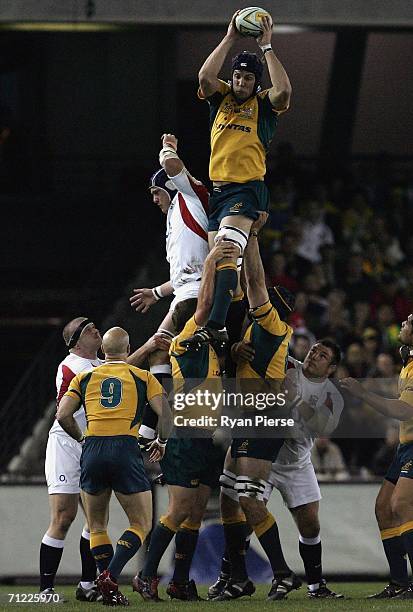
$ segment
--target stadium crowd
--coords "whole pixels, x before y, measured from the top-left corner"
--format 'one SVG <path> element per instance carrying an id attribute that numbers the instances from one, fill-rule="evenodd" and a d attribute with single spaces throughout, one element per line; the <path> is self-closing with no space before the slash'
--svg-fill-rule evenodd
<path id="1" fill-rule="evenodd" d="M 337 377 L 376 378 L 390 379 L 400 372 L 398 331 L 413 307 L 412 241 L 408 232 L 412 196 L 407 172 L 396 162 L 383 153 L 376 159 L 334 168 L 312 168 L 298 159 L 290 143 L 280 143 L 269 163 L 267 179 L 270 190 L 270 216 L 262 234 L 262 248 L 268 285 L 281 284 L 296 293 L 295 311 L 289 321 L 294 330 L 290 347 L 294 357 L 302 360 L 316 338 L 331 336 L 342 347 L 343 359 L 337 371 Z M 357 441 L 337 438 L 335 442 L 342 451 L 347 468 L 342 469 L 342 456 L 338 461 L 337 467 L 327 471 L 330 477 L 344 474 L 367 478 L 384 474 L 383 439 L 371 438 L 365 446 Z M 393 427 L 383 433 L 387 445 L 394 449 L 397 443 L 391 444 Z"/>

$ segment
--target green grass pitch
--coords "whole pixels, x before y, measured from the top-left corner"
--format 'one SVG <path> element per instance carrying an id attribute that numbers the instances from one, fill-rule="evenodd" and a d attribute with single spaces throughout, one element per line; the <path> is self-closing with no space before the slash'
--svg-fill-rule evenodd
<path id="1" fill-rule="evenodd" d="M 412 601 L 367 600 L 367 596 L 384 587 L 385 583 L 329 583 L 330 587 L 345 595 L 346 599 L 318 601 L 307 599 L 305 587 L 291 594 L 287 600 L 279 602 L 266 602 L 266 595 L 269 589 L 268 585 L 259 585 L 253 597 L 239 600 L 235 602 L 179 602 L 166 600 L 157 604 L 144 603 L 137 594 L 133 593 L 130 586 L 124 584 L 121 590 L 130 599 L 130 607 L 148 610 L 155 608 L 160 611 L 195 610 L 201 612 L 216 609 L 220 612 L 259 612 L 279 608 L 286 612 L 310 612 L 339 610 L 338 611 L 358 612 L 362 610 L 403 610 L 412 609 Z M 34 610 L 45 609 L 46 604 L 22 603 L 9 603 L 11 593 L 27 594 L 37 592 L 35 587 L 31 586 L 0 586 L 0 612 L 6 612 L 13 609 Z M 85 603 L 76 601 L 74 595 L 75 587 L 64 586 L 56 590 L 64 596 L 67 601 L 63 604 L 47 604 L 47 608 L 59 609 L 63 612 L 111 609 L 104 607 L 99 603 Z M 202 597 L 206 595 L 207 587 L 200 586 L 199 592 Z M 166 598 L 165 589 L 160 587 L 160 596 Z"/>

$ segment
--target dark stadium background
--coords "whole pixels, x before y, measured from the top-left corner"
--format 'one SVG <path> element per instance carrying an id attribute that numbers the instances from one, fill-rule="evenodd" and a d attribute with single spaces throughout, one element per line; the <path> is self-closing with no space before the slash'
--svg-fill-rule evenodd
<path id="1" fill-rule="evenodd" d="M 207 183 L 209 146 L 207 105 L 197 100 L 197 70 L 225 32 L 225 24 L 239 3 L 197 2 L 120 2 L 76 0 L 65 2 L 22 3 L 5 2 L 0 5 L 0 130 L 7 126 L 11 133 L 0 149 L 1 258 L 0 321 L 2 396 L 1 472 L 5 475 L 10 460 L 19 450 L 53 396 L 56 365 L 64 354 L 59 332 L 66 321 L 78 315 L 89 316 L 104 330 L 115 323 L 126 326 L 136 347 L 155 330 L 167 305 L 159 305 L 146 316 L 132 314 L 127 301 L 132 287 L 153 286 L 168 278 L 164 253 L 164 218 L 152 204 L 147 190 L 148 178 L 158 167 L 157 155 L 162 132 L 174 132 L 179 138 L 181 156 L 193 174 Z M 374 289 L 380 293 L 394 273 L 410 291 L 412 206 L 413 127 L 412 114 L 413 12 L 408 2 L 319 2 L 315 13 L 312 1 L 263 3 L 281 25 L 272 42 L 290 77 L 293 89 L 291 110 L 281 118 L 268 161 L 268 182 L 277 192 L 277 181 L 291 175 L 297 194 L 295 214 L 313 198 L 318 184 L 325 185 L 330 202 L 337 179 L 342 185 L 331 220 L 340 259 L 336 277 L 341 278 L 347 245 L 341 215 L 358 192 L 365 193 L 374 218 L 379 204 L 390 234 L 398 239 L 405 256 L 404 266 L 376 275 Z M 392 215 L 391 195 L 397 189 L 401 195 L 401 220 Z M 267 235 L 263 250 L 268 260 L 272 253 L 272 234 Z M 255 42 L 247 40 L 233 50 L 255 49 Z M 279 143 L 290 143 L 291 148 L 279 148 Z M 41 475 L 41 462 L 33 470 Z M 52 22 L 61 23 L 59 32 Z M 229 62 L 224 65 L 229 78 Z M 377 193 L 371 196 L 373 182 Z"/>

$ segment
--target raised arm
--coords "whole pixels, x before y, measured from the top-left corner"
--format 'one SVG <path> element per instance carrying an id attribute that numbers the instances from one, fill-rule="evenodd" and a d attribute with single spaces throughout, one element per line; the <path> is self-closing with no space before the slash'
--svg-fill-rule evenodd
<path id="1" fill-rule="evenodd" d="M 284 68 L 272 49 L 271 45 L 272 31 L 272 21 L 270 17 L 265 16 L 262 18 L 263 34 L 257 40 L 258 44 L 263 51 L 272 85 L 269 91 L 268 96 L 273 108 L 279 111 L 284 111 L 288 109 L 292 90 L 289 78 Z"/>
<path id="2" fill-rule="evenodd" d="M 223 39 L 205 61 L 199 72 L 199 84 L 203 97 L 207 98 L 219 90 L 220 86 L 218 75 L 221 70 L 226 57 L 228 53 L 235 41 L 240 39 L 241 36 L 236 29 L 235 24 L 235 18 L 238 13 L 238 10 L 233 16 L 229 24 L 227 32 Z"/>
<path id="3" fill-rule="evenodd" d="M 410 404 L 400 399 L 395 399 L 385 398 L 367 390 L 362 384 L 353 378 L 350 377 L 340 380 L 340 386 L 348 391 L 353 395 L 364 401 L 371 406 L 377 411 L 385 416 L 391 417 L 401 421 L 404 421 L 413 418 L 413 405 Z"/>
<path id="4" fill-rule="evenodd" d="M 160 164 L 165 170 L 169 177 L 175 177 L 184 169 L 184 165 L 177 153 L 178 140 L 175 135 L 168 133 L 162 135 L 162 148 L 159 155 Z"/>
<path id="5" fill-rule="evenodd" d="M 261 213 L 259 219 L 255 221 L 251 229 L 247 246 L 245 250 L 243 259 L 248 301 L 251 308 L 255 308 L 264 304 L 269 298 L 265 280 L 265 274 L 260 254 L 258 242 L 258 233 L 268 217 L 267 213 Z"/>

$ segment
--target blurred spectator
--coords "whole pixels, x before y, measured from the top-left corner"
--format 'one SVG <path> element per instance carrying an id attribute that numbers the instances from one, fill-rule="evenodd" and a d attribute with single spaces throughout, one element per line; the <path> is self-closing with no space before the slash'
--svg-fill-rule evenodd
<path id="1" fill-rule="evenodd" d="M 378 307 L 377 312 L 376 323 L 381 335 L 381 341 L 382 347 L 386 350 L 391 350 L 399 346 L 400 344 L 398 337 L 400 326 L 396 323 L 394 310 L 389 304 L 383 304 Z"/>
<path id="2" fill-rule="evenodd" d="M 393 355 L 390 353 L 383 352 L 378 354 L 375 363 L 374 367 L 368 374 L 369 377 L 376 378 L 393 379 L 395 375 L 395 361 Z M 388 397 L 397 397 L 397 388 L 394 392 L 389 394 Z"/>
<path id="3" fill-rule="evenodd" d="M 293 313 L 289 316 L 289 322 L 293 329 L 302 328 L 307 328 L 307 316 L 308 296 L 303 291 L 299 291 L 296 295 L 296 299 L 295 306 Z"/>
<path id="4" fill-rule="evenodd" d="M 339 446 L 326 437 L 321 437 L 316 439 L 312 451 L 311 458 L 318 480 L 324 480 L 331 479 L 340 480 L 347 479 L 349 474 L 345 465 L 343 456 Z"/>
<path id="5" fill-rule="evenodd" d="M 313 343 L 312 339 L 310 336 L 303 333 L 294 333 L 291 340 L 290 347 L 290 351 L 293 357 L 298 360 L 302 362 L 308 353 Z"/>
<path id="6" fill-rule="evenodd" d="M 297 251 L 300 256 L 314 263 L 319 263 L 322 259 L 320 251 L 321 247 L 327 244 L 334 245 L 334 238 L 331 228 L 324 222 L 324 210 L 319 202 L 313 200 L 304 204 L 301 239 Z"/>
<path id="7" fill-rule="evenodd" d="M 374 474 L 378 476 L 384 476 L 393 460 L 397 448 L 399 443 L 399 428 L 397 424 L 392 424 L 387 427 L 385 439 L 383 443 L 373 457 L 371 469 Z"/>
<path id="8" fill-rule="evenodd" d="M 371 316 L 371 308 L 370 304 L 366 301 L 357 301 L 352 304 L 352 308 L 353 333 L 357 338 L 362 337 L 364 331 L 370 322 Z"/>
<path id="9" fill-rule="evenodd" d="M 377 329 L 373 327 L 368 327 L 363 330 L 362 336 L 362 343 L 364 354 L 364 359 L 369 367 L 370 368 L 374 368 L 376 365 L 376 360 L 380 347 L 380 335 Z M 372 376 L 370 373 L 367 375 Z"/>
<path id="10" fill-rule="evenodd" d="M 340 286 L 345 292 L 349 301 L 354 302 L 369 302 L 376 285 L 363 270 L 363 256 L 355 253 L 349 256 L 344 273 L 344 278 L 340 284 Z"/>
<path id="11" fill-rule="evenodd" d="M 352 329 L 349 320 L 349 313 L 345 306 L 346 295 L 341 289 L 334 289 L 327 295 L 327 308 L 321 320 L 320 336 L 329 336 L 334 337 L 335 341 L 341 346 Z"/>
<path id="12" fill-rule="evenodd" d="M 299 242 L 299 236 L 295 231 L 287 230 L 282 236 L 279 243 L 279 251 L 284 255 L 286 263 L 286 267 L 285 269 L 287 274 L 296 280 L 300 278 L 303 273 L 308 270 L 308 261 L 297 254 L 297 250 Z"/>
<path id="13" fill-rule="evenodd" d="M 290 292 L 296 293 L 298 286 L 297 281 L 290 275 L 286 271 L 286 257 L 280 250 L 271 255 L 266 267 L 268 285 L 271 286 L 280 285 L 286 287 Z"/>
<path id="14" fill-rule="evenodd" d="M 365 378 L 368 370 L 368 366 L 364 358 L 363 350 L 362 345 L 358 342 L 352 342 L 347 348 L 345 355 L 344 363 L 348 370 L 351 377 L 358 378 Z"/>

